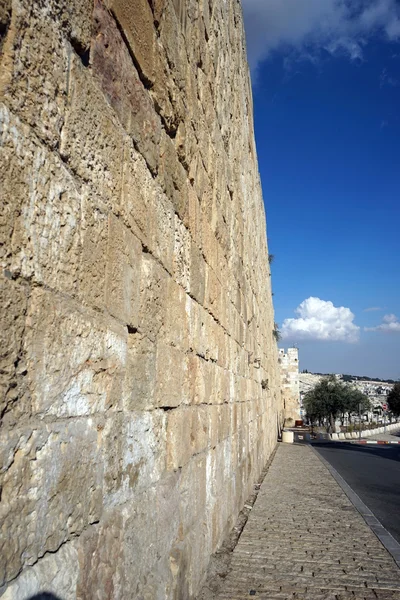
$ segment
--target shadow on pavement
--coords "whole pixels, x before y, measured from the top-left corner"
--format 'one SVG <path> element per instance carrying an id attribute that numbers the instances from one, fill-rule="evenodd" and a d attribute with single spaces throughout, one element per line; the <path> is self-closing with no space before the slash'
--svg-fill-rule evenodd
<path id="1" fill-rule="evenodd" d="M 318 450 L 318 447 L 326 449 L 346 450 L 352 452 L 357 452 L 369 455 L 374 455 L 384 459 L 393 460 L 400 463 L 400 445 L 383 444 L 381 445 L 370 444 L 372 445 L 344 442 L 315 442 L 315 441 L 310 444 Z"/>

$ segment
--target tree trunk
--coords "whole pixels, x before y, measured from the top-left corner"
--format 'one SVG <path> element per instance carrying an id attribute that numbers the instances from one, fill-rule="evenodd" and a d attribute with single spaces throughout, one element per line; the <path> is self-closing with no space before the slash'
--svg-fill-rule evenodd
<path id="1" fill-rule="evenodd" d="M 335 418 L 333 414 L 331 413 L 329 417 L 330 429 L 330 433 L 334 433 L 335 431 Z"/>

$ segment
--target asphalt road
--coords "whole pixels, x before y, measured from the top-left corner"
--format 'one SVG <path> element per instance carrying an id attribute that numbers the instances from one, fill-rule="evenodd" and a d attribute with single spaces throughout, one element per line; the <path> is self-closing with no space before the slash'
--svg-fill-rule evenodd
<path id="1" fill-rule="evenodd" d="M 364 503 L 375 515 L 381 523 L 400 544 L 400 445 L 361 445 L 335 442 L 337 443 L 313 444 L 314 448 L 329 462 L 358 495 Z"/>

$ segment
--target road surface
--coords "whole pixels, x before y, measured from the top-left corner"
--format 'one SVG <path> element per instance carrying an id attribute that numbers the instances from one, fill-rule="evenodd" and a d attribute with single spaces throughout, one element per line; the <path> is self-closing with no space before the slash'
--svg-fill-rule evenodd
<path id="1" fill-rule="evenodd" d="M 335 442 L 337 443 L 313 444 L 314 448 L 334 467 L 394 538 L 400 543 L 400 445 L 363 445 Z"/>

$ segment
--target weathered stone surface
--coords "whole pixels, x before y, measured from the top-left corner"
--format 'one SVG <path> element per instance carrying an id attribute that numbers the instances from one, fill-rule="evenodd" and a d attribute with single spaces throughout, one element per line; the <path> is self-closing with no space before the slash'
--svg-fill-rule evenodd
<path id="1" fill-rule="evenodd" d="M 2 596 L 3 600 L 18 600 L 31 598 L 43 592 L 43 581 L 46 580 L 46 592 L 63 598 L 63 600 L 73 600 L 77 597 L 76 593 L 77 587 L 77 580 L 79 572 L 78 554 L 74 542 L 69 542 L 61 547 L 57 553 L 49 554 L 44 557 L 36 564 L 32 567 L 26 569 L 17 580 L 9 585 Z"/>
<path id="2" fill-rule="evenodd" d="M 164 321 L 166 310 L 166 299 L 168 276 L 166 272 L 154 258 L 149 254 L 143 254 L 141 265 L 141 273 L 140 304 L 139 321 L 138 325 L 139 331 L 145 335 L 153 342 L 155 342 Z"/>
<path id="3" fill-rule="evenodd" d="M 179 597 L 179 588 L 176 595 L 173 591 L 174 583 L 174 572 L 171 562 L 171 555 L 180 538 L 179 527 L 179 512 L 177 508 L 180 502 L 179 491 L 179 474 L 172 473 L 166 475 L 153 487 L 148 488 L 145 492 L 124 507 L 123 513 L 125 518 L 123 543 L 126 548 L 136 548 L 135 553 L 127 553 L 124 564 L 129 593 L 138 598 L 153 598 L 160 599 L 168 597 Z M 135 556 L 140 556 L 142 560 L 137 560 Z"/>
<path id="4" fill-rule="evenodd" d="M 81 236 L 81 245 L 80 268 L 78 288 L 78 295 L 83 303 L 100 309 L 104 309 L 106 302 L 106 269 L 108 254 L 108 241 L 110 236 L 109 227 L 110 220 L 103 206 L 98 207 L 92 198 L 83 196 L 82 201 Z"/>
<path id="5" fill-rule="evenodd" d="M 127 592 L 125 587 L 123 535 L 124 527 L 124 520 L 121 514 L 105 513 L 101 524 L 89 528 L 81 537 L 78 544 L 77 553 L 78 558 L 76 587 L 72 598 L 83 600 L 92 596 L 94 591 L 98 600 L 105 600 L 124 597 Z"/>
<path id="6" fill-rule="evenodd" d="M 4 440 L 4 431 L 1 442 L 3 471 L 1 517 L 2 528 L 1 545 L 1 583 L 15 577 L 24 565 L 32 565 L 47 552 L 56 552 L 63 543 L 72 536 L 78 535 L 87 525 L 100 519 L 103 501 L 102 486 L 102 457 L 97 445 L 96 423 L 81 419 L 72 421 L 61 422 L 39 429 L 26 428 L 22 430 L 16 430 Z"/>
<path id="7" fill-rule="evenodd" d="M 0 42 L 0 52 L 1 52 L 5 37 L 11 22 L 11 10 L 12 0 L 0 0 L 0 25 L 1 29 Z"/>
<path id="8" fill-rule="evenodd" d="M 2 265 L 14 274 L 66 291 L 73 292 L 77 283 L 80 246 L 79 230 L 81 209 L 80 187 L 76 183 L 61 161 L 33 136 L 29 136 L 29 128 L 13 115 L 5 105 L 0 105 L 0 144 L 2 184 L 0 194 L 4 211 L 1 221 L 2 253 Z"/>
<path id="9" fill-rule="evenodd" d="M 191 258 L 190 254 L 191 248 L 191 241 L 189 232 L 179 218 L 175 217 L 175 234 L 174 257 L 174 279 L 183 287 L 186 292 L 190 293 L 190 276 Z"/>
<path id="10" fill-rule="evenodd" d="M 6 38 L 3 43 L 0 67 L 0 101 L 6 101 L 18 116 L 34 128 L 38 135 L 53 146 L 57 146 L 64 120 L 67 97 L 68 65 L 68 55 L 70 51 L 67 43 L 58 33 L 57 26 L 48 18 L 43 18 L 42 11 L 36 3 L 14 2 Z"/>
<path id="11" fill-rule="evenodd" d="M 161 185 L 167 196 L 170 200 L 177 214 L 182 218 L 185 212 L 187 199 L 186 174 L 185 170 L 179 161 L 178 156 L 173 143 L 169 136 L 163 131 L 160 149 L 160 160 L 159 177 Z"/>
<path id="12" fill-rule="evenodd" d="M 137 332 L 131 333 L 128 337 L 127 358 L 126 371 L 123 386 L 123 405 L 125 410 L 151 410 L 155 405 L 155 398 L 154 400 L 157 362 L 157 347 L 155 343 L 145 335 Z"/>
<path id="13" fill-rule="evenodd" d="M 155 43 L 156 39 L 156 33 L 153 22 L 153 17 L 148 0 L 136 0 L 133 5 L 129 0 L 106 0 L 107 6 L 112 10 L 124 32 L 130 48 L 145 80 L 151 84 L 154 80 Z"/>
<path id="14" fill-rule="evenodd" d="M 113 18 L 100 2 L 96 0 L 94 15 L 96 27 L 93 38 L 91 52 L 91 59 L 93 70 L 108 101 L 115 111 L 124 128 L 132 137 L 137 147 L 144 157 L 152 171 L 156 172 L 159 159 L 159 148 L 161 132 L 161 125 L 159 117 L 155 112 L 151 97 L 141 81 L 122 37 Z M 142 13 L 145 5 L 152 16 L 146 0 L 141 0 L 133 6 L 122 0 L 112 1 L 114 12 L 127 16 L 132 20 L 131 24 L 140 31 L 143 23 L 137 23 L 134 13 L 137 7 L 138 13 Z M 149 58 L 148 52 L 145 56 Z"/>
<path id="15" fill-rule="evenodd" d="M 189 403 L 188 356 L 175 348 L 159 343 L 157 346 L 157 363 L 155 393 L 155 400 L 157 406 L 170 408 Z"/>
<path id="16" fill-rule="evenodd" d="M 115 217 L 109 217 L 106 277 L 106 305 L 111 314 L 132 328 L 137 328 L 139 320 L 139 295 L 140 289 L 141 255 L 142 248 L 139 240 Z"/>
<path id="17" fill-rule="evenodd" d="M 0 0 L 1 53 L 0 90 L 0 252 L 1 348 L 0 355 L 2 479 L 0 573 L 6 599 L 23 600 L 46 590 L 63 599 L 187 600 L 197 596 L 208 561 L 239 513 L 275 444 L 282 412 L 262 198 L 254 147 L 250 87 L 244 51 L 240 2 L 200 0 L 82 0 Z"/>
<path id="18" fill-rule="evenodd" d="M 104 470 L 104 499 L 106 507 L 111 507 L 129 502 L 132 497 L 142 492 L 159 480 L 165 472 L 166 464 L 166 417 L 163 410 L 157 411 L 134 411 L 124 414 L 118 413 L 108 419 L 101 433 L 101 443 L 104 448 L 105 461 Z"/>
<path id="19" fill-rule="evenodd" d="M 187 464 L 193 454 L 192 439 L 192 422 L 193 412 L 190 407 L 183 407 L 168 412 L 167 431 L 167 467 L 173 471 Z"/>
<path id="20" fill-rule="evenodd" d="M 62 132 L 60 152 L 64 160 L 75 173 L 86 182 L 90 183 L 105 201 L 111 202 L 111 198 L 120 196 L 122 179 L 122 165 L 124 149 L 124 132 L 102 93 L 96 86 L 94 81 L 89 72 L 85 70 L 78 58 L 71 56 L 71 61 L 68 103 L 69 107 Z"/>
<path id="21" fill-rule="evenodd" d="M 97 413 L 119 405 L 122 388 L 127 349 L 126 330 L 114 321 L 103 318 L 99 319 L 95 313 L 87 312 L 76 303 L 59 297 L 40 289 L 34 289 L 31 296 L 26 322 L 25 348 L 29 385 L 32 391 L 32 410 L 34 414 L 62 417 L 82 416 Z"/>
<path id="22" fill-rule="evenodd" d="M 26 382 L 26 360 L 22 342 L 24 336 L 26 312 L 27 311 L 29 288 L 18 284 L 5 277 L 0 278 L 0 304 L 4 313 L 0 335 L 0 411 L 4 420 L 10 419 L 11 423 L 21 415 L 30 413 L 30 402 Z M 13 415 L 8 415 L 11 410 Z"/>

